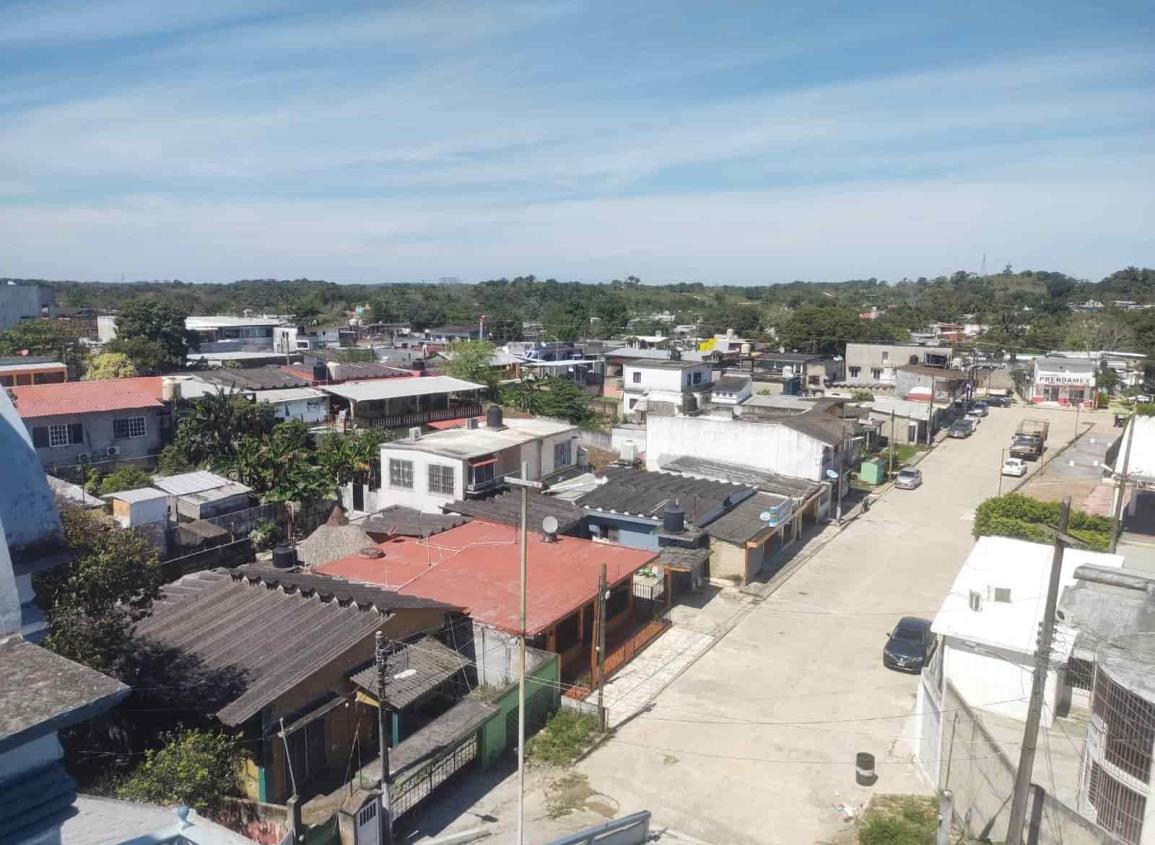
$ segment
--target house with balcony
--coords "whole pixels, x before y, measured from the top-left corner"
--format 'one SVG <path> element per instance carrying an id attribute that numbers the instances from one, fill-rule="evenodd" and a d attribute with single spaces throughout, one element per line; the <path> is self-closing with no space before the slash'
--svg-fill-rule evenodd
<path id="1" fill-rule="evenodd" d="M 0 387 L 5 387 L 60 383 L 67 380 L 67 369 L 66 365 L 51 358 L 25 357 L 0 357 Z"/>
<path id="2" fill-rule="evenodd" d="M 822 395 L 830 384 L 842 380 L 844 373 L 844 362 L 840 358 L 819 354 L 792 352 L 765 352 L 755 359 L 753 367 L 758 390 L 768 388 L 771 393 L 784 393 L 790 395 Z"/>
<path id="3" fill-rule="evenodd" d="M 316 384 L 317 389 L 331 395 L 331 412 L 347 426 L 355 428 L 400 428 L 425 425 L 433 422 L 477 416 L 481 413 L 481 401 L 485 386 L 447 376 L 401 376 L 348 381 L 337 384 Z M 351 364 L 346 367 L 380 367 L 375 364 Z"/>
<path id="4" fill-rule="evenodd" d="M 251 351 L 272 351 L 274 346 L 274 331 L 276 327 L 282 325 L 284 321 L 277 317 L 192 316 L 188 316 L 185 321 L 186 329 L 192 336 L 194 345 L 202 352 Z"/>
<path id="5" fill-rule="evenodd" d="M 623 364 L 621 416 L 628 419 L 643 419 L 646 413 L 673 413 L 689 407 L 695 410 L 704 404 L 714 386 L 711 366 L 701 360 L 668 359 L 634 359 Z"/>
<path id="6" fill-rule="evenodd" d="M 897 368 L 910 364 L 944 368 L 950 365 L 953 355 L 952 348 L 944 346 L 933 346 L 857 343 L 847 343 L 845 359 L 845 385 L 881 389 L 894 388 L 897 377 Z"/>
<path id="7" fill-rule="evenodd" d="M 572 424 L 541 419 L 505 419 L 499 407 L 492 406 L 484 423 L 472 417 L 465 426 L 424 433 L 418 428 L 411 429 L 408 437 L 383 444 L 381 448 L 381 488 L 377 495 L 376 506 L 406 505 L 428 513 L 441 513 L 442 507 L 457 500 L 488 495 L 504 487 L 506 475 L 520 476 L 523 462 L 527 465 L 529 480 L 546 480 L 556 474 L 573 468 L 578 463 L 578 428 Z"/>

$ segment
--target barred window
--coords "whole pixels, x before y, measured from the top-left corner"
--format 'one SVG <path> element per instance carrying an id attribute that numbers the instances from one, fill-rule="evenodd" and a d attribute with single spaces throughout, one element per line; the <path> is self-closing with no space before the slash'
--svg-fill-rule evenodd
<path id="1" fill-rule="evenodd" d="M 1116 683 L 1101 670 L 1096 674 L 1092 705 L 1093 713 L 1103 720 L 1105 729 L 1105 760 L 1145 783 L 1149 782 L 1151 771 L 1153 742 L 1155 744 L 1155 706 Z"/>
<path id="2" fill-rule="evenodd" d="M 573 457 L 572 440 L 564 440 L 566 441 L 554 444 L 554 465 L 555 469 L 570 466 L 573 462 Z"/>
<path id="3" fill-rule="evenodd" d="M 454 495 L 455 473 L 454 468 L 450 466 L 430 465 L 428 469 L 428 492 L 441 494 Z"/>
<path id="4" fill-rule="evenodd" d="M 53 448 L 83 443 L 83 427 L 79 424 L 58 424 L 48 426 L 48 445 Z"/>
<path id="5" fill-rule="evenodd" d="M 1095 809 L 1095 815 L 1097 824 L 1118 836 L 1131 845 L 1138 845 L 1144 821 L 1146 798 L 1128 788 L 1112 777 L 1096 763 L 1092 762 L 1088 787 L 1088 800 Z"/>
<path id="6" fill-rule="evenodd" d="M 113 423 L 114 427 L 114 438 L 119 439 L 123 439 L 143 437 L 146 435 L 146 421 L 144 416 L 137 417 L 114 419 Z"/>
<path id="7" fill-rule="evenodd" d="M 1068 663 L 1067 670 L 1067 680 L 1072 688 L 1091 691 L 1094 672 L 1094 665 L 1092 661 L 1076 658 L 1071 658 Z"/>
<path id="8" fill-rule="evenodd" d="M 389 484 L 391 488 L 409 489 L 413 489 L 413 462 L 411 461 L 390 458 L 388 462 L 389 472 Z"/>

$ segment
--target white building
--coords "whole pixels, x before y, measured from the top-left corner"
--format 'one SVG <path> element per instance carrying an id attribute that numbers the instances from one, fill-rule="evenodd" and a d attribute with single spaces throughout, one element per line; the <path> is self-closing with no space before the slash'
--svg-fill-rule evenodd
<path id="1" fill-rule="evenodd" d="M 752 397 L 752 381 L 749 375 L 725 375 L 714 383 L 710 401 L 715 404 L 728 405 L 739 405 Z"/>
<path id="2" fill-rule="evenodd" d="M 846 435 L 843 420 L 818 412 L 813 411 L 766 422 L 698 416 L 648 416 L 646 422 L 646 469 L 657 470 L 679 457 L 688 456 L 740 465 L 750 468 L 813 481 L 829 481 L 828 471 L 845 473 Z"/>
<path id="3" fill-rule="evenodd" d="M 1031 402 L 1035 404 L 1056 403 L 1064 407 L 1077 404 L 1086 407 L 1093 407 L 1095 391 L 1097 362 L 1088 359 L 1059 357 L 1040 357 L 1032 362 Z"/>
<path id="4" fill-rule="evenodd" d="M 882 387 L 894 387 L 897 368 L 910 364 L 918 364 L 937 367 L 946 367 L 950 365 L 953 353 L 950 347 L 909 345 L 854 343 L 847 343 L 845 359 L 845 380 L 848 385 Z"/>
<path id="5" fill-rule="evenodd" d="M 971 708 L 1025 721 L 1032 681 L 1039 628 L 1043 615 L 1053 552 L 1052 546 L 1003 537 L 979 537 L 955 579 L 934 620 L 932 630 L 940 639 L 937 651 L 923 671 L 916 704 L 916 752 L 925 771 L 938 772 L 944 722 L 941 704 L 948 681 Z M 1050 728 L 1065 694 L 1065 668 L 1071 658 L 1077 631 L 1061 621 L 1056 626 L 1041 722 L 1042 728 Z M 1076 585 L 1075 570 L 1085 564 L 1116 570 L 1123 566 L 1122 556 L 1071 549 L 1065 551 L 1061 573 L 1061 588 Z"/>
<path id="6" fill-rule="evenodd" d="M 504 478 L 509 475 L 520 476 L 522 463 L 526 463 L 529 480 L 540 480 L 575 466 L 578 458 L 578 431 L 574 425 L 534 418 L 504 420 L 499 407 L 490 407 L 485 423 L 472 418 L 463 427 L 425 433 L 413 428 L 408 438 L 385 443 L 381 448 L 381 486 L 375 506 L 405 505 L 429 513 L 440 513 L 442 505 L 471 496 L 487 493 L 504 485 Z"/>
<path id="7" fill-rule="evenodd" d="M 623 366 L 621 417 L 631 419 L 654 409 L 656 405 L 665 405 L 671 410 L 682 410 L 686 402 L 692 399 L 695 409 L 703 404 L 712 387 L 712 377 L 710 365 L 700 361 L 660 359 L 639 359 L 626 362 Z"/>
<path id="8" fill-rule="evenodd" d="M 193 336 L 200 352 L 247 351 L 271 351 L 273 347 L 274 328 L 283 324 L 283 320 L 277 317 L 188 316 L 185 322 L 186 328 Z"/>

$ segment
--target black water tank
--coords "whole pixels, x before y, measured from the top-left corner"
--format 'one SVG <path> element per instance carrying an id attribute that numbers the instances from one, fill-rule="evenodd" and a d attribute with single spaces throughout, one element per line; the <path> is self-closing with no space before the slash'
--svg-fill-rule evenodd
<path id="1" fill-rule="evenodd" d="M 417 372 L 424 372 L 426 369 L 426 362 L 422 359 L 413 359 L 410 366 L 410 369 Z"/>
<path id="2" fill-rule="evenodd" d="M 318 362 L 313 365 L 312 372 L 314 381 L 323 382 L 328 380 L 328 370 L 327 365 L 323 362 Z"/>
<path id="3" fill-rule="evenodd" d="M 488 407 L 486 413 L 486 424 L 488 428 L 499 429 L 503 427 L 503 413 L 502 409 L 499 405 L 493 404 Z"/>
<path id="4" fill-rule="evenodd" d="M 279 545 L 274 548 L 272 556 L 272 564 L 274 568 L 287 570 L 294 568 L 297 564 L 297 553 L 295 547 L 288 545 Z"/>
<path id="5" fill-rule="evenodd" d="M 666 504 L 663 514 L 663 531 L 666 533 L 681 533 L 685 530 L 684 511 L 677 502 Z"/>

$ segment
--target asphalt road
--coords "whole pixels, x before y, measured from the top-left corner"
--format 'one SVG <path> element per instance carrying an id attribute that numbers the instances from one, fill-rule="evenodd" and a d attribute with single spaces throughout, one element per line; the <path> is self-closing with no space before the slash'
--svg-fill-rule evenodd
<path id="1" fill-rule="evenodd" d="M 921 462 L 925 483 L 915 491 L 892 490 L 836 537 L 658 696 L 651 711 L 622 726 L 613 739 L 578 766 L 593 790 L 610 798 L 620 813 L 650 808 L 657 828 L 668 826 L 712 844 L 828 842 L 845 824 L 835 806 L 847 801 L 859 806 L 873 793 L 931 791 L 913 766 L 908 738 L 917 678 L 883 669 L 880 655 L 887 634 L 900 615 L 933 616 L 973 542 L 970 531 L 975 506 L 998 490 L 1000 456 L 1018 422 L 1026 416 L 1051 419 L 1050 447 L 1054 451 L 1075 434 L 1074 412 L 994 408 L 971 439 L 946 441 Z M 854 783 L 854 758 L 857 751 L 875 753 L 880 780 L 870 789 Z"/>

